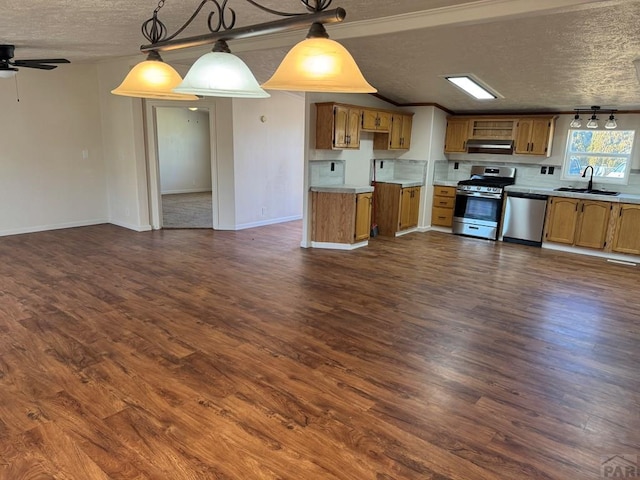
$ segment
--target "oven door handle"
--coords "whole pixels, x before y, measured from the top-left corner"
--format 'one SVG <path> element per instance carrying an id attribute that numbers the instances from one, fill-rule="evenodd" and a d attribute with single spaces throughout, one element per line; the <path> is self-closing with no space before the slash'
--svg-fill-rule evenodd
<path id="1" fill-rule="evenodd" d="M 501 199 L 503 195 L 499 194 L 490 193 L 478 192 L 468 192 L 465 191 L 461 192 L 457 192 L 457 195 L 469 197 L 479 197 L 493 199 Z"/>

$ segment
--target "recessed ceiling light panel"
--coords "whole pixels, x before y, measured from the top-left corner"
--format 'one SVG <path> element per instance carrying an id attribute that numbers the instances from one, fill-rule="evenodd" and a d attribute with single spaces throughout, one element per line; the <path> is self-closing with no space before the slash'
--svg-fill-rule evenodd
<path id="1" fill-rule="evenodd" d="M 488 88 L 470 75 L 446 75 L 444 78 L 471 96 L 478 100 L 491 100 L 496 99 L 500 96 Z"/>

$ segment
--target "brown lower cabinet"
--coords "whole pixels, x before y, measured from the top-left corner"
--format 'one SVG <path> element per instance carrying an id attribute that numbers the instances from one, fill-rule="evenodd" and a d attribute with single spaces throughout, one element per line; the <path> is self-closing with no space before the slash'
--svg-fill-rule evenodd
<path id="1" fill-rule="evenodd" d="M 369 192 L 356 194 L 352 193 L 312 192 L 312 241 L 318 242 L 351 244 L 366 240 L 370 237 L 371 223 L 371 209 L 373 193 Z"/>
<path id="2" fill-rule="evenodd" d="M 398 232 L 412 228 L 417 227 L 420 202 L 420 197 L 421 187 L 403 187 L 399 184 L 377 182 L 375 188 L 374 193 L 375 217 L 374 221 L 378 226 L 379 234 L 385 236 L 394 236 Z"/>
<path id="3" fill-rule="evenodd" d="M 616 252 L 630 254 L 640 255 L 640 205 L 636 204 L 619 204 L 619 212 L 615 224 L 615 232 L 613 236 L 613 241 L 612 250 Z"/>
<path id="4" fill-rule="evenodd" d="M 606 243 L 612 206 L 611 202 L 586 200 L 562 197 L 550 197 L 548 201 L 547 216 L 545 224 L 545 240 L 559 243 L 597 249 L 603 249 Z"/>
<path id="5" fill-rule="evenodd" d="M 432 217 L 431 224 L 435 226 L 452 227 L 453 216 L 455 203 L 456 187 L 438 186 L 434 186 L 434 192 L 432 210 Z"/>

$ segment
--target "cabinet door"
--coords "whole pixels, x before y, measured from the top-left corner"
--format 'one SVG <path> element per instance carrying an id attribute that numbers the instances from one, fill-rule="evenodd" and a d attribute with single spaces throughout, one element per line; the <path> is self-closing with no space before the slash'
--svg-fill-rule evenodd
<path id="1" fill-rule="evenodd" d="M 365 109 L 363 110 L 362 123 L 362 129 L 367 130 L 376 130 L 378 126 L 378 113 L 377 111 Z"/>
<path id="2" fill-rule="evenodd" d="M 349 129 L 348 131 L 349 121 L 350 109 L 343 106 L 334 106 L 334 147 L 339 148 L 346 148 L 349 146 L 348 141 Z"/>
<path id="3" fill-rule="evenodd" d="M 551 132 L 551 124 L 552 120 L 548 118 L 524 118 L 519 120 L 516 132 L 515 145 L 514 151 L 516 154 L 533 155 L 544 155 L 548 153 L 549 139 Z"/>
<path id="4" fill-rule="evenodd" d="M 398 230 L 403 230 L 411 227 L 412 220 L 412 211 L 411 213 L 413 199 L 412 198 L 413 192 L 413 188 L 407 187 L 409 188 L 402 188 L 401 192 L 400 207 L 399 217 Z"/>
<path id="5" fill-rule="evenodd" d="M 388 112 L 378 112 L 378 123 L 377 130 L 380 131 L 388 132 L 390 130 L 391 122 L 391 114 Z"/>
<path id="6" fill-rule="evenodd" d="M 413 187 L 412 191 L 411 206 L 411 210 L 409 218 L 410 221 L 409 226 L 410 228 L 417 227 L 418 223 L 419 217 L 420 197 L 421 187 Z"/>
<path id="7" fill-rule="evenodd" d="M 640 255 L 640 205 L 634 204 L 622 204 L 620 207 L 620 213 L 616 223 L 616 230 L 613 243 L 613 251 L 623 253 Z"/>
<path id="8" fill-rule="evenodd" d="M 514 153 L 519 154 L 530 154 L 531 137 L 534 124 L 534 119 L 519 119 L 517 126 Z"/>
<path id="9" fill-rule="evenodd" d="M 549 143 L 549 138 L 551 126 L 551 121 L 547 119 L 534 119 L 532 125 L 531 132 L 529 153 L 533 155 L 546 155 Z"/>
<path id="10" fill-rule="evenodd" d="M 389 149 L 401 149 L 402 127 L 403 116 L 399 114 L 392 114 L 391 119 L 391 124 L 389 142 Z"/>
<path id="11" fill-rule="evenodd" d="M 410 147 L 412 126 L 412 115 L 404 115 L 402 119 L 401 137 L 400 142 L 400 147 L 403 149 L 409 149 Z"/>
<path id="12" fill-rule="evenodd" d="M 466 143 L 469 137 L 469 119 L 458 119 L 450 118 L 447 122 L 444 151 L 448 153 L 466 152 Z"/>
<path id="13" fill-rule="evenodd" d="M 369 239 L 371 228 L 371 209 L 373 193 L 361 193 L 356 196 L 355 225 L 354 241 L 363 241 Z"/>
<path id="14" fill-rule="evenodd" d="M 355 109 L 351 108 L 348 110 L 347 141 L 348 148 L 359 148 L 360 144 L 360 128 L 362 111 L 359 109 Z"/>
<path id="15" fill-rule="evenodd" d="M 378 132 L 388 132 L 390 128 L 391 118 L 391 114 L 388 112 L 384 112 L 367 109 L 364 109 L 362 119 L 362 130 Z"/>
<path id="16" fill-rule="evenodd" d="M 546 223 L 546 233 L 545 238 L 549 241 L 573 245 L 574 241 L 578 212 L 578 199 L 559 197 L 551 197 L 549 201 L 548 208 L 549 212 Z"/>
<path id="17" fill-rule="evenodd" d="M 600 249 L 604 248 L 611 207 L 611 203 L 607 202 L 583 200 L 580 204 L 579 209 L 579 217 L 575 239 L 575 245 L 578 246 Z"/>

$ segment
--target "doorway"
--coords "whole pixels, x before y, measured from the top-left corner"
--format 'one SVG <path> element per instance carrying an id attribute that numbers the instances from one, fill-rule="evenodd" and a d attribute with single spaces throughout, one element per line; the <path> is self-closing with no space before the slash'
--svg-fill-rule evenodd
<path id="1" fill-rule="evenodd" d="M 212 155 L 210 111 L 208 107 L 176 105 L 172 102 L 149 101 L 145 110 L 147 128 L 148 168 L 151 222 L 154 229 L 167 228 L 206 228 L 210 229 L 214 227 L 214 184 L 212 172 Z"/>

